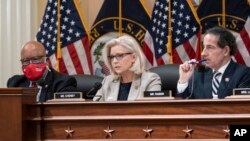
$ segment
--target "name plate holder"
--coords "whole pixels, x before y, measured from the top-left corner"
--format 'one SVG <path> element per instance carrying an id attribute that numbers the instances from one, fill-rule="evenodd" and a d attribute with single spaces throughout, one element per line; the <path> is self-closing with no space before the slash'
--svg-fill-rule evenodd
<path id="1" fill-rule="evenodd" d="M 250 99 L 250 88 L 237 88 L 233 89 L 233 95 L 225 97 L 228 98 L 233 98 L 238 99 L 239 98 Z"/>
<path id="2" fill-rule="evenodd" d="M 83 93 L 81 92 L 58 92 L 54 93 L 54 99 L 50 100 L 53 101 L 85 101 L 85 99 L 83 97 Z"/>
<path id="3" fill-rule="evenodd" d="M 172 91 L 170 90 L 168 91 L 145 91 L 144 93 L 144 97 L 140 99 L 136 99 L 140 101 L 147 100 L 165 100 L 174 99 L 174 97 L 172 95 Z"/>

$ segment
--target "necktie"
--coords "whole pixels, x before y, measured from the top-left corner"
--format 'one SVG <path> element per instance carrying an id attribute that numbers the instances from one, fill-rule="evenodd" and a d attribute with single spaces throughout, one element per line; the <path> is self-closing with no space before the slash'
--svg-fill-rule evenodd
<path id="1" fill-rule="evenodd" d="M 32 88 L 38 88 L 39 90 L 36 96 L 36 101 L 39 102 L 40 102 L 40 96 L 41 90 L 41 86 L 37 85 L 37 83 L 36 82 L 32 82 L 31 85 Z"/>
<path id="2" fill-rule="evenodd" d="M 38 87 L 37 86 L 36 82 L 32 82 L 32 87 L 34 88 Z"/>
<path id="3" fill-rule="evenodd" d="M 214 72 L 212 84 L 212 92 L 213 98 L 218 98 L 218 94 L 217 94 L 219 86 L 220 81 L 219 80 L 219 76 L 222 74 L 219 72 Z"/>

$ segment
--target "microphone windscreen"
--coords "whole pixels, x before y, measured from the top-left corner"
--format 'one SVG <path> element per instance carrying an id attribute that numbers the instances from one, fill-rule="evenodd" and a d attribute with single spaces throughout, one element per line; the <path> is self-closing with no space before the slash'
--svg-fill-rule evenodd
<path id="1" fill-rule="evenodd" d="M 87 92 L 86 96 L 89 97 L 93 97 L 96 93 L 102 86 L 102 83 L 98 82 L 96 82 L 92 88 Z"/>
<path id="2" fill-rule="evenodd" d="M 102 83 L 100 82 L 96 82 L 94 85 L 94 89 L 97 90 L 98 90 L 102 87 Z"/>

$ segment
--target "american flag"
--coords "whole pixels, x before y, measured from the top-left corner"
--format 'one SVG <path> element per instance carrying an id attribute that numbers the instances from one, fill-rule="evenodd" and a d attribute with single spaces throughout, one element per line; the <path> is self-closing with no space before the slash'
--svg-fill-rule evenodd
<path id="1" fill-rule="evenodd" d="M 82 19 L 78 10 L 76 0 L 48 0 L 48 1 L 42 21 L 39 31 L 36 36 L 38 41 L 42 43 L 45 46 L 46 50 L 47 57 L 49 57 L 50 62 L 53 68 L 58 68 L 57 65 L 59 65 L 59 71 L 70 75 L 79 74 L 92 74 L 92 67 L 88 37 L 83 24 Z M 58 10 L 58 6 L 60 10 L 60 20 L 58 23 Z M 60 43 L 60 48 L 57 47 L 57 43 L 61 42 Z M 61 49 L 61 52 L 58 53 L 57 52 L 58 49 Z M 58 25 L 61 28 L 58 31 Z M 58 37 L 61 37 L 59 42 Z M 60 59 L 60 53 L 62 54 Z"/>
<path id="2" fill-rule="evenodd" d="M 245 24 L 243 29 L 241 30 L 239 35 L 236 39 L 238 50 L 239 51 L 235 54 L 235 58 L 238 63 L 244 64 L 248 66 L 250 66 L 250 18 L 249 16 Z"/>
<path id="3" fill-rule="evenodd" d="M 154 50 L 156 59 L 157 65 L 160 65 L 169 63 L 182 63 L 193 58 L 200 59 L 200 30 L 199 21 L 191 2 L 188 0 L 157 0 L 155 3 L 151 19 L 152 23 L 151 28 L 149 31 L 153 39 Z M 168 38 L 168 30 L 171 30 L 172 36 L 172 40 L 170 40 L 172 45 L 171 50 L 167 50 Z M 169 18 L 168 13 L 171 8 L 171 18 Z M 171 27 L 169 27 L 168 20 L 171 20 Z M 171 1 L 171 6 L 169 9 L 168 4 Z M 170 62 L 171 56 L 173 60 Z"/>

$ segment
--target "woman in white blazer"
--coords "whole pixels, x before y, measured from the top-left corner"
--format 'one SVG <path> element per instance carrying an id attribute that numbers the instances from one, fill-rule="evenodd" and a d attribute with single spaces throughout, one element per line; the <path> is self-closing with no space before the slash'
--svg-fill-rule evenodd
<path id="1" fill-rule="evenodd" d="M 127 35 L 124 35 L 118 38 L 113 39 L 106 43 L 103 49 L 103 59 L 105 63 L 109 69 L 111 74 L 105 77 L 102 83 L 102 86 L 93 99 L 93 101 L 118 101 L 127 100 L 129 101 L 143 98 L 144 91 L 161 91 L 161 81 L 159 76 L 155 73 L 145 71 L 145 62 L 143 53 L 138 43 L 131 37 Z"/>

